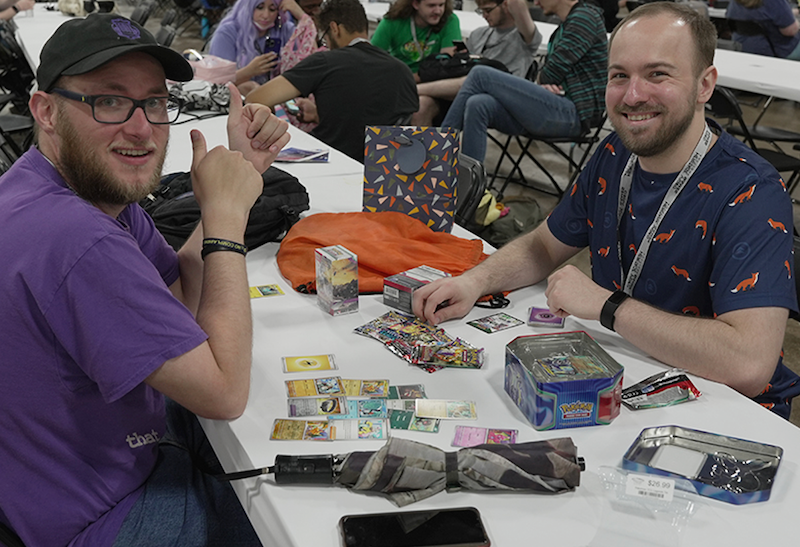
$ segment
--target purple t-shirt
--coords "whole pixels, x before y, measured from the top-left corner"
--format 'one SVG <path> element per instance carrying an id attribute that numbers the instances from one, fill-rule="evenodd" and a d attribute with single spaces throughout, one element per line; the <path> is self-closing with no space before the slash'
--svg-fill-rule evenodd
<path id="1" fill-rule="evenodd" d="M 0 428 L 4 436 L 0 449 L 0 511 L 27 545 L 110 545 L 156 462 L 157 440 L 165 433 L 164 397 L 142 381 L 169 359 L 181 355 L 202 343 L 207 337 L 186 307 L 172 296 L 168 288 L 179 276 L 177 257 L 139 205 L 130 205 L 115 219 L 75 195 L 39 150 L 31 149 L 0 179 L 0 230 L 6 243 L 0 266 Z"/>

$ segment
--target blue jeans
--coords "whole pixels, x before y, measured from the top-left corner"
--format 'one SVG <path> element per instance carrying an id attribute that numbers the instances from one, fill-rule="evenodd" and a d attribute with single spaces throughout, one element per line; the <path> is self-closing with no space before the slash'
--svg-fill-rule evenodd
<path id="1" fill-rule="evenodd" d="M 487 128 L 495 128 L 508 135 L 519 135 L 527 133 L 537 136 L 554 137 L 579 136 L 583 128 L 574 103 L 566 97 L 557 95 L 528 80 L 486 66 L 475 66 L 470 72 L 443 121 L 443 126 L 462 130 L 461 152 L 483 162 L 485 158 Z"/>
<path id="2" fill-rule="evenodd" d="M 185 547 L 215 546 L 258 547 L 262 546 L 230 484 L 218 481 L 209 474 L 224 473 L 195 415 L 167 399 L 167 433 L 159 443 L 159 457 L 155 469 L 146 482 L 144 491 L 127 516 L 114 543 L 114 547 L 154 547 L 158 546 Z"/>

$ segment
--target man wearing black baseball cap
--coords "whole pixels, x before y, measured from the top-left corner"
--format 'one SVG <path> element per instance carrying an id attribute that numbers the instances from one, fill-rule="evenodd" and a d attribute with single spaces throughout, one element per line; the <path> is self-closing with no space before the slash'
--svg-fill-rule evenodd
<path id="1" fill-rule="evenodd" d="M 258 540 L 231 488 L 210 476 L 222 471 L 194 416 L 232 420 L 244 411 L 249 391 L 252 333 L 243 237 L 249 211 L 263 186 L 261 175 L 288 140 L 287 127 L 264 107 L 245 105 L 232 85 L 228 130 L 230 148 L 207 149 L 203 134 L 193 129 L 192 182 L 203 215 L 200 225 L 178 254 L 171 250 L 137 202 L 158 186 L 171 123 L 179 113 L 179 104 L 168 96 L 166 80 L 191 80 L 193 70 L 178 53 L 158 45 L 152 35 L 136 23 L 114 14 L 94 14 L 64 23 L 44 46 L 37 76 L 39 87 L 29 101 L 37 126 L 37 147 L 26 152 L 0 180 L 0 230 L 7 244 L 0 266 L 0 356 L 0 413 L 4 418 L 4 441 L 0 445 L 0 521 L 11 526 L 27 545 L 259 545 Z"/>

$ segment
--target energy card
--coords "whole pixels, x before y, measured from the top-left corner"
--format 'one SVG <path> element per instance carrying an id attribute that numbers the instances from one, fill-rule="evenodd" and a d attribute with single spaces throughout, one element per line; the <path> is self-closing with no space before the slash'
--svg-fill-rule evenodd
<path id="1" fill-rule="evenodd" d="M 465 426 L 456 426 L 455 435 L 452 446 L 471 447 L 483 444 L 516 444 L 517 430 L 499 429 L 491 429 L 479 427 Z"/>
<path id="2" fill-rule="evenodd" d="M 496 332 L 524 324 L 524 322 L 503 312 L 500 312 L 495 314 L 467 322 L 467 324 L 485 332 L 490 333 Z"/>
<path id="3" fill-rule="evenodd" d="M 386 398 L 389 392 L 389 384 L 388 380 L 356 380 L 344 379 L 343 383 L 345 387 L 346 395 L 350 397 L 375 397 Z"/>
<path id="4" fill-rule="evenodd" d="M 311 398 L 289 399 L 288 404 L 288 413 L 289 417 L 319 416 L 340 415 L 345 413 L 347 409 L 347 400 L 343 397 L 332 397 L 328 398 Z"/>
<path id="5" fill-rule="evenodd" d="M 531 307 L 529 310 L 528 326 L 543 326 L 555 328 L 563 328 L 564 324 L 564 319 L 553 314 L 546 308 Z"/>
<path id="6" fill-rule="evenodd" d="M 331 415 L 330 419 L 347 419 L 370 418 L 388 418 L 388 412 L 385 399 L 347 399 L 346 411 L 339 415 Z"/>
<path id="7" fill-rule="evenodd" d="M 249 288 L 250 299 L 259 298 L 273 296 L 283 295 L 284 293 L 280 287 L 276 283 L 271 285 L 254 286 Z"/>
<path id="8" fill-rule="evenodd" d="M 326 355 L 303 356 L 293 357 L 283 357 L 284 372 L 304 372 L 326 370 L 334 370 L 338 369 L 332 354 Z"/>
<path id="9" fill-rule="evenodd" d="M 454 419 L 467 419 L 472 420 L 477 419 L 477 415 L 475 403 L 471 401 L 449 400 L 416 399 L 415 413 L 418 417 L 423 418 Z"/>
<path id="10" fill-rule="evenodd" d="M 389 438 L 389 423 L 387 419 L 348 419 L 344 420 L 329 421 L 332 431 L 331 435 L 334 440 L 385 440 Z"/>
<path id="11" fill-rule="evenodd" d="M 293 398 L 328 396 L 336 395 L 339 396 L 345 396 L 345 390 L 341 378 L 337 377 L 326 377 L 326 378 L 295 380 L 285 381 L 288 397 Z"/>
<path id="12" fill-rule="evenodd" d="M 271 435 L 271 440 L 307 440 L 328 441 L 332 440 L 330 436 L 330 428 L 327 421 L 315 421 L 276 419 L 274 422 Z"/>

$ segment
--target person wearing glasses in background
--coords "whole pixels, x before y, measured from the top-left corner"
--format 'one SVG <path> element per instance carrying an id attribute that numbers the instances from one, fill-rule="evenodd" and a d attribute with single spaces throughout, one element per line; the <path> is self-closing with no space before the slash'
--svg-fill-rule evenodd
<path id="1" fill-rule="evenodd" d="M 525 0 L 478 0 L 476 12 L 484 17 L 488 25 L 474 30 L 466 40 L 466 45 L 469 53 L 500 62 L 507 68 L 510 73 L 523 78 L 528 74 L 542 40 L 542 35 L 537 29 Z M 412 124 L 422 126 L 432 125 L 437 116 L 443 115 L 450 103 L 456 96 L 466 77 L 450 78 L 417 84 L 420 103 L 420 109 L 412 119 Z"/>
<path id="2" fill-rule="evenodd" d="M 252 329 L 243 237 L 250 209 L 264 187 L 261 175 L 288 141 L 287 125 L 263 107 L 242 104 L 238 90 L 229 84 L 232 100 L 227 126 L 230 150 L 220 146 L 208 151 L 202 133 L 192 130 L 192 182 L 203 220 L 178 253 L 173 252 L 138 202 L 158 186 L 171 124 L 179 115 L 179 104 L 168 96 L 166 80 L 189 81 L 193 70 L 179 53 L 161 46 L 142 26 L 115 14 L 93 14 L 63 23 L 43 47 L 37 75 L 38 89 L 28 103 L 36 124 L 37 146 L 27 151 L 0 180 L 0 230 L 6 240 L 6 256 L 0 263 L 0 356 L 0 412 L 4 440 L 0 447 L 0 520 L 15 531 L 26 545 L 121 546 L 190 545 L 261 545 L 231 487 L 211 475 L 223 472 L 195 417 L 232 420 L 243 412 L 249 395 Z"/>
<path id="3" fill-rule="evenodd" d="M 418 110 L 418 101 L 413 76 L 407 66 L 367 40 L 368 22 L 364 8 L 358 0 L 326 0 L 318 17 L 320 26 L 324 30 L 320 38 L 326 41 L 331 50 L 316 53 L 302 61 L 298 65 L 256 89 L 245 97 L 248 103 L 260 103 L 271 107 L 297 97 L 314 94 L 316 104 L 300 103 L 300 120 L 318 123 L 312 134 L 330 146 L 363 163 L 365 130 L 365 125 L 393 125 L 407 123 L 413 113 Z"/>
<path id="4" fill-rule="evenodd" d="M 461 40 L 460 24 L 458 18 L 453 12 L 453 0 L 396 0 L 379 23 L 371 39 L 372 44 L 386 51 L 406 64 L 414 74 L 417 82 L 419 82 L 417 74 L 420 61 L 424 58 L 441 52 L 451 54 L 455 52 L 454 42 Z"/>

